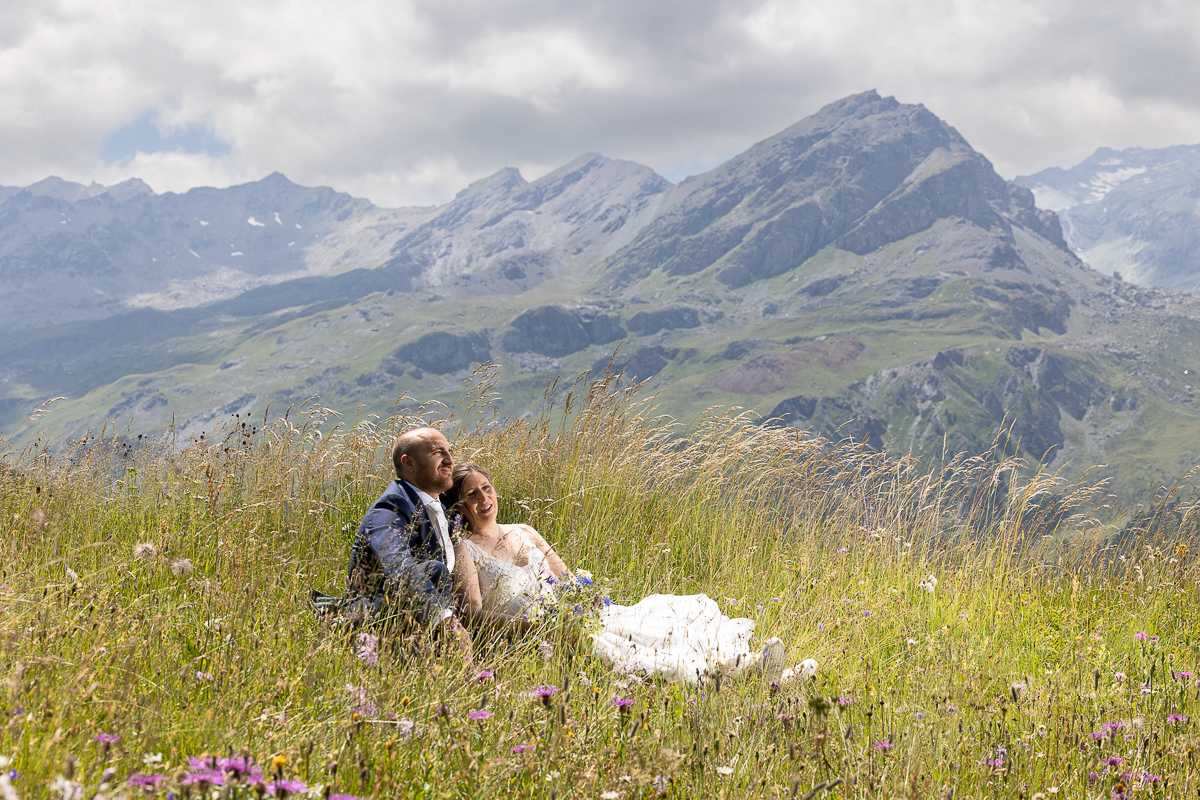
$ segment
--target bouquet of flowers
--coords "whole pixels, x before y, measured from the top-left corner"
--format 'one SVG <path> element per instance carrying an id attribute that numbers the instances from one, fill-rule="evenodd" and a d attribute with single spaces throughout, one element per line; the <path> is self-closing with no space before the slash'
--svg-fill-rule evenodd
<path id="1" fill-rule="evenodd" d="M 530 609 L 529 616 L 532 621 L 542 621 L 552 615 L 565 614 L 578 619 L 586 629 L 599 628 L 599 611 L 613 604 L 602 585 L 598 584 L 593 575 L 588 570 L 578 569 L 566 579 L 557 579 L 551 576 L 545 579 L 548 590 L 541 593 L 536 604 Z"/>

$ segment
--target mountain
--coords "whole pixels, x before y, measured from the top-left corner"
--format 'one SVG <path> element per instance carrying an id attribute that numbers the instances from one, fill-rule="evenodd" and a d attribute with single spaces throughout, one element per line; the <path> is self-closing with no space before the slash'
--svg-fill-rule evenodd
<path id="1" fill-rule="evenodd" d="M 1131 148 L 1119 151 L 1102 147 L 1086 160 L 1069 169 L 1051 168 L 1035 174 L 1016 178 L 1014 182 L 1033 191 L 1040 206 L 1058 211 L 1070 247 L 1093 267 L 1107 274 L 1116 272 L 1124 279 L 1140 285 L 1169 287 L 1191 291 L 1200 290 L 1200 182 L 1200 144 L 1156 149 Z"/>
<path id="2" fill-rule="evenodd" d="M 1176 478 L 1200 458 L 1200 432 L 1190 358 L 1200 340 L 1200 309 L 1193 294 L 1132 285 L 1088 268 L 1068 247 L 1055 213 L 1036 207 L 1032 191 L 999 178 L 986 158 L 928 109 L 867 92 L 838 101 L 704 174 L 672 185 L 647 167 L 588 154 L 531 183 L 509 168 L 473 184 L 442 207 L 386 210 L 326 189 L 299 188 L 279 176 L 232 189 L 104 200 L 102 195 L 68 202 L 21 192 L 0 203 L 0 214 L 24 214 L 31 202 L 55 203 L 58 215 L 26 216 L 23 241 L 42 241 L 64 215 L 100 212 L 137 231 L 166 231 L 154 246 L 190 246 L 199 219 L 253 243 L 244 270 L 264 283 L 209 301 L 181 291 L 177 300 L 145 302 L 152 286 L 133 285 L 89 319 L 11 328 L 0 347 L 0 416 L 9 432 L 45 396 L 67 395 L 42 422 L 54 432 L 76 435 L 111 420 L 128 430 L 197 434 L 232 414 L 270 416 L 319 395 L 322 405 L 363 415 L 433 400 L 451 403 L 473 367 L 494 358 L 502 369 L 497 414 L 518 416 L 538 410 L 550 380 L 612 366 L 648 384 L 662 410 L 689 421 L 717 405 L 751 408 L 765 424 L 785 424 L 921 457 L 988 450 L 1003 426 L 1001 445 L 1073 475 L 1098 462 L 1117 488 L 1130 491 Z M 230 263 L 220 238 L 176 274 L 172 281 L 200 280 Z M 278 237 L 302 212 L 316 234 L 298 251 Z M 116 273 L 139 267 L 104 251 Z M 163 211 L 187 202 L 189 213 Z"/>

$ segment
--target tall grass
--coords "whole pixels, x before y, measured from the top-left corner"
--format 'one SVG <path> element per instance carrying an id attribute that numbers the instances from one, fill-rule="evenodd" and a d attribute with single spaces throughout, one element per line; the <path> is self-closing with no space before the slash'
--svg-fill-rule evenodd
<path id="1" fill-rule="evenodd" d="M 6 566 L 0 569 L 0 663 L 6 683 L 0 755 L 9 757 L 19 795 L 254 797 L 262 792 L 371 797 L 940 796 L 1118 797 L 1135 792 L 1182 796 L 1194 793 L 1198 649 L 1196 581 L 1186 531 L 1197 505 L 1174 498 L 1170 527 L 1152 513 L 1119 535 L 1103 488 L 1028 470 L 1019 460 L 990 455 L 927 465 L 760 424 L 721 408 L 688 425 L 657 415 L 653 401 L 610 376 L 548 393 L 542 415 L 521 422 L 488 418 L 495 373 L 483 370 L 453 407 L 415 407 L 385 419 L 347 420 L 311 404 L 274 421 L 236 418 L 211 435 L 185 443 L 101 435 L 52 448 L 44 441 L 4 455 L 0 492 Z M 419 634 L 323 627 L 305 606 L 309 587 L 340 592 L 352 533 L 365 508 L 391 479 L 388 449 L 395 432 L 430 420 L 451 432 L 456 458 L 487 464 L 502 495 L 501 520 L 531 522 L 572 565 L 595 572 L 618 603 L 656 592 L 709 593 L 727 613 L 755 618 L 760 636 L 782 636 L 794 661 L 813 656 L 821 665 L 814 681 L 781 685 L 726 678 L 693 688 L 614 673 L 594 659 L 575 625 L 556 619 L 523 639 L 479 633 L 472 665 Z M 252 772 L 213 757 L 254 759 Z"/>

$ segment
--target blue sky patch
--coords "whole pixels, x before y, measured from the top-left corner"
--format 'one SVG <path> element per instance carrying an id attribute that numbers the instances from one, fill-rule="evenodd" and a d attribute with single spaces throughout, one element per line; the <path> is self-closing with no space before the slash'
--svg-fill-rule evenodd
<path id="1" fill-rule="evenodd" d="M 164 136 L 156 122 L 158 115 L 156 111 L 151 111 L 106 137 L 100 155 L 106 163 L 111 164 L 122 162 L 132 158 L 139 152 L 148 153 L 178 151 L 190 153 L 203 153 L 213 156 L 225 155 L 231 149 L 229 144 L 215 137 L 207 127 L 198 125 L 172 131 Z"/>

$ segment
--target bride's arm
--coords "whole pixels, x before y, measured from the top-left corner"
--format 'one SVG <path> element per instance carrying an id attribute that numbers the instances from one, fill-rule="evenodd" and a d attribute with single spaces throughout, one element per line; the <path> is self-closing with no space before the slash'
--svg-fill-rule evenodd
<path id="1" fill-rule="evenodd" d="M 482 593 L 477 570 L 471 553 L 464 541 L 460 540 L 455 546 L 455 569 L 452 575 L 452 583 L 458 602 L 459 614 L 468 625 L 491 625 L 499 627 L 510 626 L 522 634 L 532 626 L 527 620 L 512 618 L 483 608 Z"/>
<path id="2" fill-rule="evenodd" d="M 569 579 L 573 577 L 565 563 L 543 537 L 533 528 L 527 525 L 521 525 L 522 529 L 526 532 L 533 543 L 544 555 L 551 570 L 557 579 Z"/>
<path id="3" fill-rule="evenodd" d="M 455 545 L 455 567 L 452 577 L 452 584 L 458 603 L 460 616 L 469 623 L 483 612 L 482 595 L 477 572 L 472 555 L 464 542 L 460 540 Z"/>

